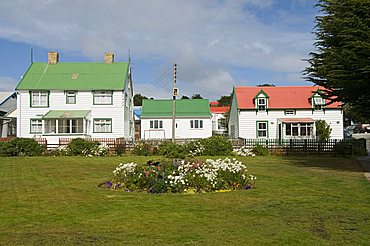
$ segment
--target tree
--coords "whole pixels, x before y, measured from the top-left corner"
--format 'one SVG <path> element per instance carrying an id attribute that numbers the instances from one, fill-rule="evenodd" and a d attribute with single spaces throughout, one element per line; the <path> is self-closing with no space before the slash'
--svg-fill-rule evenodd
<path id="1" fill-rule="evenodd" d="M 273 84 L 263 83 L 265 84 L 256 85 L 259 87 L 275 87 L 275 85 Z"/>
<path id="2" fill-rule="evenodd" d="M 203 97 L 199 94 L 193 94 L 191 98 L 192 99 L 203 99 Z"/>
<path id="3" fill-rule="evenodd" d="M 190 99 L 188 96 L 184 95 L 180 98 L 183 99 Z"/>
<path id="4" fill-rule="evenodd" d="M 142 100 L 145 99 L 149 99 L 145 96 L 140 95 L 142 94 L 135 94 L 134 97 L 134 106 L 142 106 Z"/>
<path id="5" fill-rule="evenodd" d="M 316 135 L 317 139 L 321 142 L 323 142 L 329 139 L 332 130 L 328 124 L 327 124 L 325 120 L 317 120 L 316 123 Z"/>
<path id="6" fill-rule="evenodd" d="M 226 95 L 219 97 L 221 98 L 217 100 L 218 104 L 218 106 L 229 106 L 231 105 L 232 95 L 231 93 L 229 96 L 226 96 Z"/>
<path id="7" fill-rule="evenodd" d="M 317 6 L 320 7 L 323 14 L 316 17 L 316 30 L 315 34 L 316 38 L 315 46 L 318 51 L 310 52 L 309 65 L 304 72 L 307 80 L 324 87 L 323 91 L 330 104 L 337 101 L 349 106 L 360 118 L 370 119 L 370 16 L 370 0 L 319 0 Z"/>

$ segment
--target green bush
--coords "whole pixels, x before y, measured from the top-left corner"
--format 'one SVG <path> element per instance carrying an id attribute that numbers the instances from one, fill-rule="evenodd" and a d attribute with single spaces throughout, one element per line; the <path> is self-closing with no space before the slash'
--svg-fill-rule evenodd
<path id="1" fill-rule="evenodd" d="M 265 156 L 269 155 L 268 149 L 267 148 L 262 146 L 263 145 L 257 145 L 252 149 L 252 153 L 253 153 L 257 156 Z"/>
<path id="2" fill-rule="evenodd" d="M 10 142 L 0 142 L 0 156 L 4 157 L 9 156 L 14 156 L 14 154 L 16 151 L 13 145 L 12 146 Z"/>
<path id="3" fill-rule="evenodd" d="M 158 154 L 164 156 L 168 158 L 185 158 L 187 151 L 185 147 L 181 145 L 174 143 L 170 141 L 163 141 L 158 147 Z"/>
<path id="4" fill-rule="evenodd" d="M 69 143 L 67 147 L 70 155 L 85 155 L 88 153 L 92 152 L 99 144 L 98 142 L 90 141 L 80 138 L 75 138 L 77 139 L 74 139 Z"/>
<path id="5" fill-rule="evenodd" d="M 150 144 L 148 144 L 144 142 L 140 142 L 136 144 L 135 143 L 134 149 L 133 147 L 132 153 L 139 156 L 144 156 L 155 155 L 157 151 L 156 147 Z"/>
<path id="6" fill-rule="evenodd" d="M 205 148 L 204 149 L 203 154 L 206 155 L 212 156 L 223 155 L 227 155 L 231 154 L 232 150 L 232 145 L 230 141 L 226 138 L 222 136 L 212 136 L 212 137 L 205 139 L 200 140 L 201 145 Z"/>
<path id="7" fill-rule="evenodd" d="M 0 143 L 0 156 L 37 156 L 42 155 L 45 150 L 45 146 L 39 145 L 34 139 L 30 138 L 16 138 L 9 142 L 4 142 Z"/>

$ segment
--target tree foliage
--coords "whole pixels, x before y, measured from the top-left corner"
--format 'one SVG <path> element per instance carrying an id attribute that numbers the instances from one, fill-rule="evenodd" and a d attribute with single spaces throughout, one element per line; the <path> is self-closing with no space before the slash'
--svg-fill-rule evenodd
<path id="1" fill-rule="evenodd" d="M 229 96 L 224 95 L 220 97 L 221 98 L 217 100 L 218 104 L 218 106 L 229 106 L 231 105 L 232 95 L 231 93 Z"/>
<path id="2" fill-rule="evenodd" d="M 135 94 L 134 97 L 134 106 L 142 106 L 142 100 L 145 99 L 149 99 L 145 96 L 140 95 L 142 94 Z"/>
<path id="3" fill-rule="evenodd" d="M 315 43 L 316 51 L 310 53 L 309 66 L 304 70 L 307 80 L 324 87 L 325 96 L 331 103 L 337 101 L 350 105 L 351 110 L 355 111 L 361 117 L 370 118 L 370 12 L 370 0 L 319 0 L 317 6 L 321 8 L 322 14 L 316 17 L 316 41 Z"/>
<path id="4" fill-rule="evenodd" d="M 203 97 L 199 94 L 193 94 L 191 98 L 192 99 L 203 99 Z"/>
<path id="5" fill-rule="evenodd" d="M 331 132 L 332 130 L 325 120 L 317 120 L 316 123 L 316 135 L 317 139 L 321 142 L 328 140 L 330 137 Z"/>
<path id="6" fill-rule="evenodd" d="M 184 95 L 180 98 L 183 99 L 190 99 L 188 96 Z"/>

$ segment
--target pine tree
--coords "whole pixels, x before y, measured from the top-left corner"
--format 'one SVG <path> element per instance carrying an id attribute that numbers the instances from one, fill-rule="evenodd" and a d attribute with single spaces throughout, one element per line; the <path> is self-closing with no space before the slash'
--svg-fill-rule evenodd
<path id="1" fill-rule="evenodd" d="M 316 17 L 316 33 L 315 52 L 311 52 L 308 61 L 310 66 L 306 68 L 304 72 L 308 80 L 318 85 L 323 86 L 326 97 L 331 102 L 339 101 L 348 106 L 361 117 L 370 119 L 370 0 L 319 0 L 317 6 L 321 8 L 322 14 Z"/>

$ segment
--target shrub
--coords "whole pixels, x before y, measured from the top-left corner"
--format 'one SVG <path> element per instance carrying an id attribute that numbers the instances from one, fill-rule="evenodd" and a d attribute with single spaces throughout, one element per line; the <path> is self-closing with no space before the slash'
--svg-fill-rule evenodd
<path id="1" fill-rule="evenodd" d="M 14 156 L 16 151 L 13 145 L 12 146 L 10 142 L 0 142 L 0 156 L 4 157 L 9 156 Z"/>
<path id="2" fill-rule="evenodd" d="M 148 144 L 144 142 L 140 142 L 136 144 L 135 143 L 134 149 L 132 151 L 133 154 L 141 156 L 147 156 L 156 154 L 157 150 L 156 147 L 150 144 Z"/>
<path id="3" fill-rule="evenodd" d="M 95 148 L 100 144 L 98 142 L 90 141 L 80 138 L 75 138 L 67 145 L 69 152 L 69 154 L 74 155 L 85 155 L 90 153 Z"/>
<path id="4" fill-rule="evenodd" d="M 201 144 L 200 140 L 196 141 L 193 141 L 189 142 L 186 146 L 187 151 L 189 156 L 193 157 L 195 156 L 199 156 L 203 155 L 204 150 L 204 146 Z"/>
<path id="5" fill-rule="evenodd" d="M 257 156 L 267 156 L 269 153 L 267 148 L 262 146 L 263 145 L 257 145 L 252 149 L 252 153 L 253 153 Z"/>
<path id="6" fill-rule="evenodd" d="M 212 137 L 205 139 L 200 140 L 201 145 L 205 147 L 204 148 L 203 154 L 206 155 L 212 156 L 223 155 L 229 155 L 232 151 L 232 145 L 230 141 L 226 138 L 222 136 L 212 136 Z"/>
<path id="7" fill-rule="evenodd" d="M 29 138 L 16 138 L 9 142 L 8 149 L 8 154 L 10 154 L 10 156 L 37 156 L 42 155 L 45 150 L 45 146 L 39 145 L 35 139 Z"/>
<path id="8" fill-rule="evenodd" d="M 185 158 L 187 151 L 185 147 L 181 145 L 174 143 L 170 141 L 163 141 L 158 147 L 158 154 L 164 156 L 168 158 Z"/>

